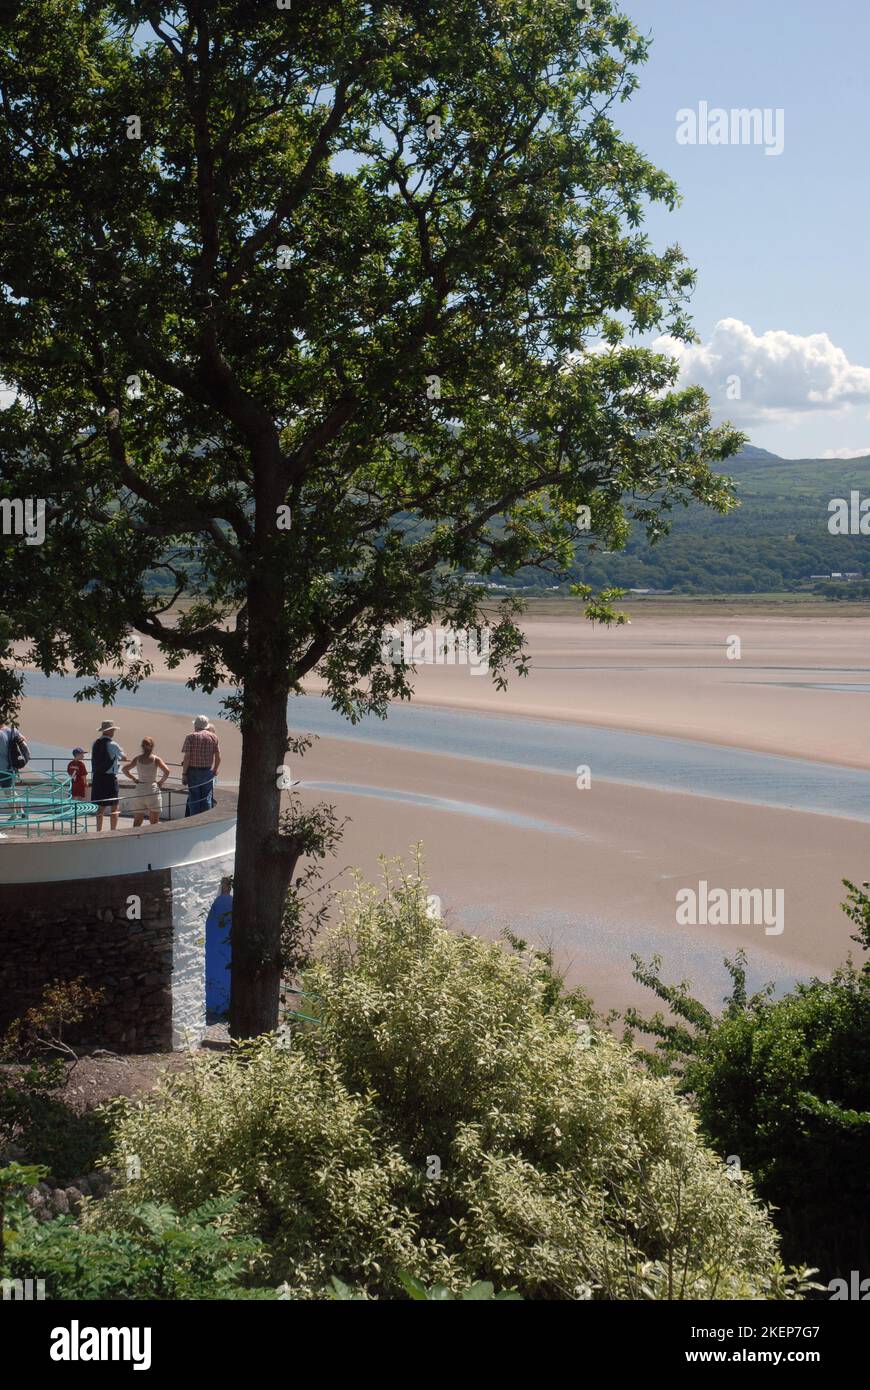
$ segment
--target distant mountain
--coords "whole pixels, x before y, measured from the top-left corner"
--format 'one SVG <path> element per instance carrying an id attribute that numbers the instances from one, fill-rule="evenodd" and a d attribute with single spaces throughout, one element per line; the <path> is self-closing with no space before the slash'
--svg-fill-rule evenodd
<path id="1" fill-rule="evenodd" d="M 742 447 L 740 451 L 727 461 L 729 463 L 736 461 L 760 461 L 764 460 L 779 461 L 779 456 L 757 446 L 748 444 Z"/>
<path id="2" fill-rule="evenodd" d="M 695 594 L 724 594 L 814 591 L 845 598 L 870 597 L 870 536 L 832 535 L 828 529 L 832 499 L 849 499 L 852 490 L 870 498 L 870 459 L 784 459 L 756 446 L 749 446 L 717 466 L 717 471 L 733 478 L 740 506 L 724 517 L 697 504 L 673 512 L 671 533 L 653 547 L 636 525 L 623 551 L 608 553 L 577 545 L 575 566 L 562 584 L 584 582 L 595 586 Z M 508 585 L 542 583 L 539 575 L 528 570 L 507 581 Z"/>

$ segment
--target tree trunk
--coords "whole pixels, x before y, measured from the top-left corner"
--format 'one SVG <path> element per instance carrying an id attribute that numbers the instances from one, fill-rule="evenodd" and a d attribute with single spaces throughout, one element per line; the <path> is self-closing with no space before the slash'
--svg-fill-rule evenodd
<path id="1" fill-rule="evenodd" d="M 288 888 L 298 856 L 291 841 L 278 837 L 281 792 L 276 769 L 283 763 L 287 748 L 287 686 L 272 673 L 265 679 L 258 674 L 245 688 L 233 901 L 230 1031 L 234 1038 L 248 1038 L 273 1030 L 278 1026 L 281 971 L 281 921 Z"/>

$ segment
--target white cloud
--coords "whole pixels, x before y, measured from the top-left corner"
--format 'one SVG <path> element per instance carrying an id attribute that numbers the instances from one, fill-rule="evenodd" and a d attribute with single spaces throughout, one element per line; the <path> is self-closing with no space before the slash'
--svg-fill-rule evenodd
<path id="1" fill-rule="evenodd" d="M 759 335 L 750 326 L 733 317 L 718 321 L 708 342 L 689 346 L 666 335 L 657 339 L 653 347 L 679 359 L 681 384 L 698 384 L 704 387 L 717 411 L 740 425 L 777 422 L 796 425 L 807 413 L 847 411 L 850 407 L 870 404 L 870 368 L 850 363 L 844 351 L 833 343 L 825 332 L 802 336 L 782 330 L 771 330 Z"/>
<path id="2" fill-rule="evenodd" d="M 866 447 L 857 449 L 852 448 L 828 449 L 822 452 L 818 457 L 833 459 L 844 459 L 861 458 L 870 456 L 870 444 Z"/>

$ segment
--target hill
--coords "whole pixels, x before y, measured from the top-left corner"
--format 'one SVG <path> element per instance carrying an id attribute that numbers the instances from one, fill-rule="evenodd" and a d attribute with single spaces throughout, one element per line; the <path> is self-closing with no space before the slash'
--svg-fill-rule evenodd
<path id="1" fill-rule="evenodd" d="M 828 531 L 829 505 L 833 498 L 848 498 L 853 489 L 870 498 L 870 457 L 851 459 L 786 459 L 749 445 L 718 469 L 733 479 L 740 506 L 724 518 L 695 504 L 673 516 L 670 534 L 653 547 L 637 527 L 623 552 L 614 553 L 591 552 L 587 546 L 578 546 L 577 563 L 561 584 L 576 582 L 681 593 L 746 593 L 815 590 L 836 597 L 867 597 L 870 592 L 870 537 L 833 535 Z M 504 583 L 540 584 L 540 577 L 528 572 Z"/>

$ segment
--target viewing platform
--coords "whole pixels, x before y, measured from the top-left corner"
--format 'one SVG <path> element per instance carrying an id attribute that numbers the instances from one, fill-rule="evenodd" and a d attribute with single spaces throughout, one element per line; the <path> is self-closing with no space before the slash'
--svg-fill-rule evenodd
<path id="1" fill-rule="evenodd" d="M 205 919 L 234 869 L 237 797 L 234 790 L 220 786 L 214 808 L 186 817 L 187 796 L 184 788 L 164 788 L 160 821 L 135 827 L 122 806 L 118 829 L 96 832 L 96 805 L 72 800 L 67 772 L 33 761 L 0 796 L 0 1031 L 39 1000 L 43 988 L 54 980 L 84 978 L 92 988 L 101 990 L 104 999 L 79 1040 L 123 1052 L 161 1051 L 198 1046 L 206 1029 Z"/>

